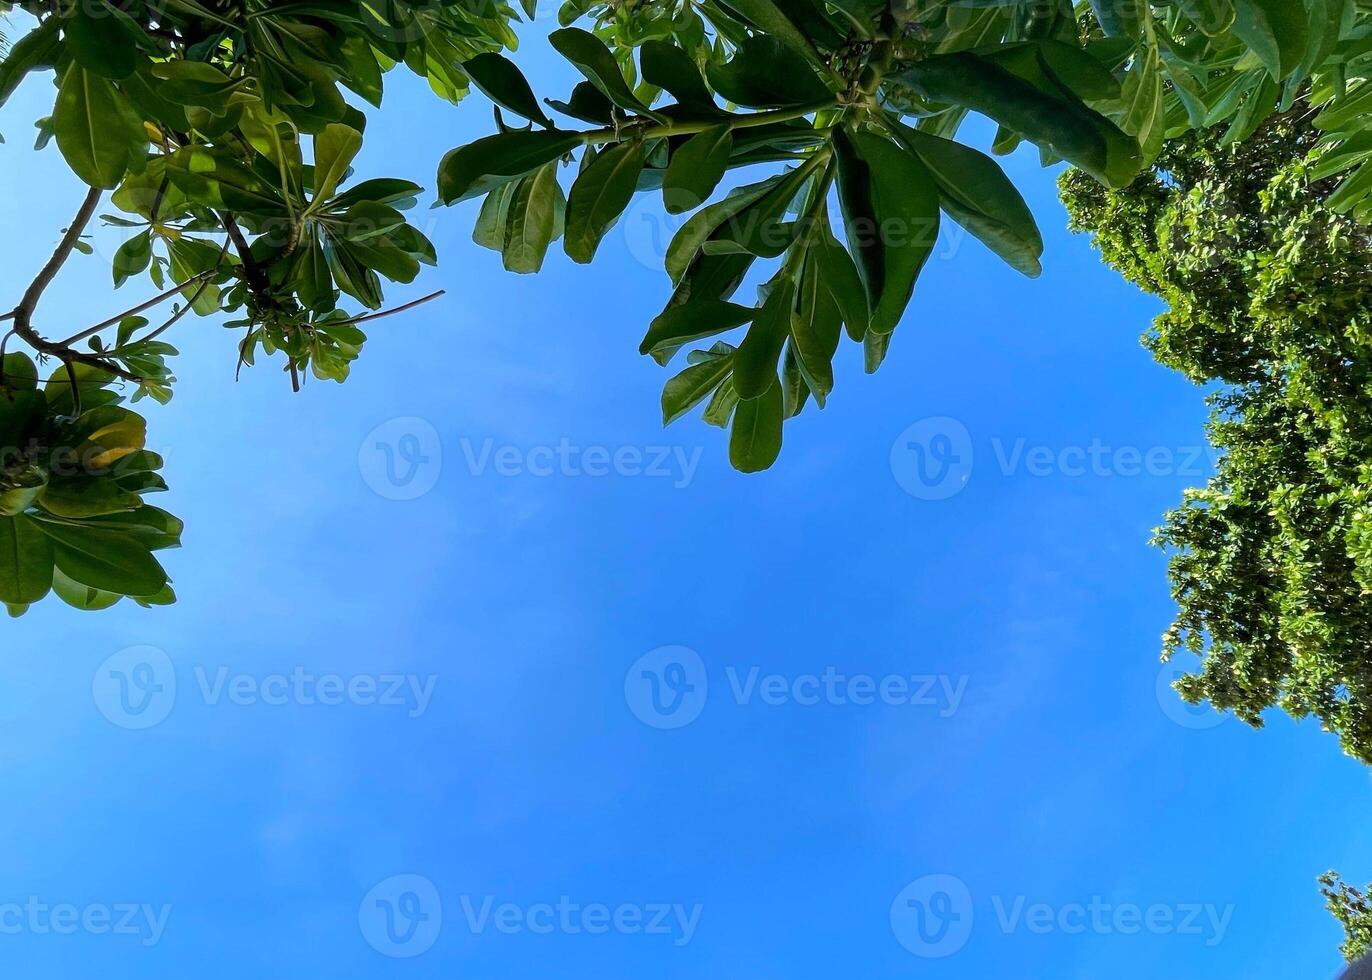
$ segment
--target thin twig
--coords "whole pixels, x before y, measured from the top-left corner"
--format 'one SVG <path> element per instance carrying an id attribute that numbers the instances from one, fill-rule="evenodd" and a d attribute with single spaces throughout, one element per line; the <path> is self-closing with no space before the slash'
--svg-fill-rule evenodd
<path id="1" fill-rule="evenodd" d="M 119 323 L 127 317 L 136 315 L 158 305 L 196 283 L 206 281 L 218 271 L 216 268 L 198 274 L 189 278 L 184 282 L 166 290 L 143 303 L 113 316 L 84 330 L 61 342 L 61 346 L 67 347 Z"/>
<path id="2" fill-rule="evenodd" d="M 446 294 L 446 289 L 441 289 L 428 295 L 398 307 L 353 318 L 329 325 L 334 326 L 353 325 L 363 323 L 406 312 L 417 307 L 439 298 Z"/>
<path id="3" fill-rule="evenodd" d="M 139 340 L 138 343 L 147 343 L 157 338 L 171 328 L 191 310 L 211 284 L 210 279 L 210 273 L 202 273 L 199 285 L 196 290 L 190 297 L 185 305 L 178 310 L 163 324 Z M 216 269 L 223 260 L 229 248 L 230 242 L 227 238 L 215 265 Z M 183 288 L 195 279 L 193 278 L 182 284 Z M 124 350 L 122 345 L 111 354 Z"/>

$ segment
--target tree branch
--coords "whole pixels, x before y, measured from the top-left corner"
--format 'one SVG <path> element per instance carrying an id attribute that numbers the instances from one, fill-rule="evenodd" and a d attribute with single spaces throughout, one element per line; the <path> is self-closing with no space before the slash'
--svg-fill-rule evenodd
<path id="1" fill-rule="evenodd" d="M 53 254 L 29 286 L 12 315 L 14 321 L 13 332 L 37 352 L 57 357 L 69 366 L 74 363 L 79 363 L 135 383 L 140 382 L 140 378 L 101 358 L 75 351 L 62 344 L 46 340 L 36 332 L 32 325 L 32 317 L 44 293 L 65 264 L 95 212 L 103 192 L 92 187 Z"/>

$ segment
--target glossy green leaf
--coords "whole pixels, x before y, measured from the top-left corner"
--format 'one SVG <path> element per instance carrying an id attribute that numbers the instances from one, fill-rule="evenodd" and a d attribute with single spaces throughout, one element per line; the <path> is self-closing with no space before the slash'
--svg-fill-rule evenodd
<path id="1" fill-rule="evenodd" d="M 951 218 L 994 251 L 1014 268 L 1031 277 L 1040 275 L 1044 242 L 1032 213 L 1018 190 L 993 159 L 970 147 L 898 124 L 892 130 L 898 140 L 919 157 L 937 182 L 941 207 Z"/>
<path id="2" fill-rule="evenodd" d="M 441 162 L 438 175 L 438 194 L 443 203 L 450 204 L 484 195 L 503 184 L 519 179 L 556 160 L 582 144 L 581 136 L 554 130 L 526 132 L 512 131 L 484 138 L 473 143 L 450 151 Z"/>
<path id="3" fill-rule="evenodd" d="M 73 61 L 62 78 L 52 119 L 58 146 L 69 165 L 80 178 L 93 187 L 111 189 L 117 186 L 128 170 L 135 154 L 142 152 L 148 142 L 140 118 L 127 98 L 108 80 Z"/>
<path id="4" fill-rule="evenodd" d="M 136 494 L 122 490 L 115 480 L 108 478 L 95 478 L 82 476 L 51 479 L 41 498 L 42 507 L 47 511 L 58 516 L 73 518 L 86 518 L 133 511 L 142 505 L 142 498 Z"/>
<path id="5" fill-rule="evenodd" d="M 124 242 L 116 251 L 112 261 L 112 268 L 115 287 L 120 286 L 130 277 L 142 274 L 146 270 L 152 259 L 151 234 L 150 230 L 145 230 Z"/>
<path id="6" fill-rule="evenodd" d="M 14 44 L 0 61 L 0 108 L 4 105 L 26 76 L 31 72 L 53 67 L 61 50 L 58 18 L 48 18 Z"/>
<path id="7" fill-rule="evenodd" d="M 735 410 L 731 428 L 729 450 L 731 464 L 740 472 L 751 473 L 766 470 L 776 462 L 781 450 L 784 418 L 784 405 L 781 383 L 775 377 L 772 384 L 760 397 L 740 400 Z"/>
<path id="8" fill-rule="evenodd" d="M 797 56 L 793 50 L 774 37 L 758 35 L 746 39 L 731 60 L 723 64 L 711 63 L 707 69 L 711 85 L 724 98 L 736 104 L 756 108 L 777 108 L 820 103 L 832 98 L 833 93 L 803 58 Z"/>
<path id="9" fill-rule="evenodd" d="M 702 299 L 686 304 L 670 307 L 654 320 L 640 347 L 640 353 L 645 355 L 666 350 L 674 350 L 684 344 L 714 336 L 751 321 L 757 312 L 753 308 L 711 299 Z"/>
<path id="10" fill-rule="evenodd" d="M 118 593 L 106 592 L 83 585 L 73 580 L 59 569 L 53 568 L 52 590 L 61 600 L 74 608 L 84 611 L 98 611 L 110 608 L 124 597 Z"/>
<path id="11" fill-rule="evenodd" d="M 327 201 L 333 197 L 362 145 L 362 134 L 351 127 L 341 124 L 329 124 L 314 137 L 314 189 L 313 197 L 315 201 Z"/>
<path id="12" fill-rule="evenodd" d="M 664 425 L 668 425 L 686 414 L 718 390 L 733 370 L 733 354 L 713 357 L 699 364 L 691 365 L 667 382 L 661 398 Z"/>
<path id="13" fill-rule="evenodd" d="M 650 40 L 641 47 L 641 70 L 645 81 L 670 93 L 682 107 L 706 115 L 720 112 L 696 62 L 677 45 L 661 40 Z"/>
<path id="14" fill-rule="evenodd" d="M 554 125 L 541 107 L 528 81 L 518 67 L 511 61 L 498 53 L 487 52 L 465 62 L 461 65 L 474 85 L 493 102 L 508 110 L 551 129 Z"/>
<path id="15" fill-rule="evenodd" d="M 725 0 L 725 5 L 735 11 L 762 31 L 766 35 L 776 39 L 804 62 L 821 69 L 825 64 L 824 59 L 816 50 L 810 39 L 803 33 L 774 0 Z"/>
<path id="16" fill-rule="evenodd" d="M 784 278 L 771 284 L 770 291 L 738 349 L 734 359 L 734 385 L 740 397 L 746 400 L 761 397 L 775 381 L 782 349 L 792 329 L 792 319 L 795 300 L 795 285 L 790 279 Z"/>
<path id="17" fill-rule="evenodd" d="M 637 114 L 658 118 L 631 90 L 617 61 L 605 43 L 593 34 L 579 28 L 565 28 L 551 33 L 549 40 L 553 47 L 569 61 L 610 101 L 621 108 Z"/>
<path id="18" fill-rule="evenodd" d="M 102 0 L 84 0 L 76 5 L 71 18 L 65 25 L 65 38 L 72 57 L 87 70 L 110 79 L 122 79 L 133 73 L 138 53 L 134 34 L 126 27 L 123 18 L 128 15 L 117 14 L 113 8 Z"/>
<path id="19" fill-rule="evenodd" d="M 1285 80 L 1301 62 L 1305 52 L 1308 38 L 1308 23 L 1306 11 L 1300 0 L 1236 0 L 1236 18 L 1232 29 L 1234 34 L 1242 39 L 1262 61 L 1274 79 Z"/>
<path id="20" fill-rule="evenodd" d="M 618 219 L 631 202 L 646 160 L 645 146 L 637 140 L 614 145 L 601 152 L 576 180 L 568 196 L 564 247 L 569 257 L 580 263 L 591 263 L 605 234 Z"/>
<path id="21" fill-rule="evenodd" d="M 53 556 L 57 566 L 72 580 L 92 588 L 129 596 L 154 596 L 167 585 L 166 573 L 158 561 L 135 537 L 115 531 L 39 519 L 37 523 L 44 535 L 51 539 Z"/>
<path id="22" fill-rule="evenodd" d="M 718 126 L 704 131 L 692 137 L 672 154 L 663 185 L 664 204 L 669 213 L 677 214 L 694 210 L 711 196 L 723 178 L 729 166 L 734 144 L 731 130 L 726 126 Z"/>
<path id="23" fill-rule="evenodd" d="M 54 555 L 51 543 L 31 519 L 23 515 L 0 518 L 0 600 L 8 604 L 25 605 L 39 601 L 47 595 L 52 585 Z"/>
<path id="24" fill-rule="evenodd" d="M 838 149 L 840 198 L 844 211 L 845 227 L 873 309 L 870 330 L 878 334 L 891 333 L 906 310 L 919 275 L 935 246 L 939 227 L 938 191 L 934 178 L 917 157 L 885 139 L 867 132 L 841 134 L 836 143 Z"/>
<path id="25" fill-rule="evenodd" d="M 505 268 L 511 272 L 529 274 L 540 271 L 549 248 L 561 225 L 566 202 L 557 180 L 557 164 L 549 164 L 514 185 L 505 211 L 506 232 L 502 250 Z"/>
<path id="26" fill-rule="evenodd" d="M 980 112 L 1077 166 L 1109 186 L 1125 186 L 1143 164 L 1138 144 L 1109 120 L 1078 102 L 1064 96 L 1058 99 L 988 59 L 967 52 L 936 56 L 913 64 L 898 76 L 900 81 L 931 101 L 951 104 Z"/>
<path id="27" fill-rule="evenodd" d="M 774 190 L 785 178 L 775 177 L 733 191 L 722 201 L 701 210 L 691 217 L 679 230 L 669 245 L 665 259 L 665 267 L 674 284 L 680 284 L 710 238 L 731 219 Z"/>

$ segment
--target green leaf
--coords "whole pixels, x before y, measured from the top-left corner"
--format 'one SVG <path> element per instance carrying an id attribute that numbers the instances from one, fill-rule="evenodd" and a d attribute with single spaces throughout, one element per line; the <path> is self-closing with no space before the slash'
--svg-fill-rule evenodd
<path id="1" fill-rule="evenodd" d="M 487 52 L 463 63 L 462 67 L 475 86 L 494 103 L 525 118 L 551 129 L 554 124 L 542 109 L 528 81 L 518 67 L 511 61 L 498 53 Z"/>
<path id="2" fill-rule="evenodd" d="M 438 195 L 446 205 L 485 195 L 495 188 L 523 177 L 556 160 L 582 144 L 582 138 L 576 134 L 552 130 L 527 132 L 513 131 L 490 136 L 451 151 L 441 161 L 438 176 Z"/>
<path id="3" fill-rule="evenodd" d="M 502 249 L 505 268 L 510 272 L 528 274 L 537 273 L 541 269 L 550 245 L 556 236 L 566 203 L 557 180 L 557 164 L 549 164 L 514 185 L 506 213 L 506 234 Z"/>
<path id="4" fill-rule="evenodd" d="M 46 391 L 48 412 L 55 416 L 71 416 L 75 411 L 75 401 L 70 378 L 74 374 L 83 410 L 88 412 L 95 407 L 117 401 L 119 396 L 105 388 L 114 378 L 109 373 L 85 364 L 77 363 L 72 365 L 70 371 L 64 366 L 60 366 L 47 378 Z"/>
<path id="5" fill-rule="evenodd" d="M 895 137 L 919 158 L 933 176 L 938 185 L 941 207 L 954 220 L 1017 270 L 1032 278 L 1040 275 L 1044 242 L 1032 213 L 1018 190 L 995 161 L 973 148 L 896 123 L 893 127 Z"/>
<path id="6" fill-rule="evenodd" d="M 73 58 L 89 71 L 110 79 L 121 79 L 130 75 L 134 70 L 138 52 L 134 37 L 112 8 L 101 0 L 87 0 L 77 4 L 73 16 L 65 25 L 65 39 Z"/>
<path id="7" fill-rule="evenodd" d="M 797 56 L 792 49 L 774 37 L 758 35 L 745 39 L 732 59 L 724 64 L 710 63 L 707 69 L 712 86 L 721 96 L 736 104 L 756 108 L 777 108 L 809 105 L 833 98 L 833 93 L 804 59 Z"/>
<path id="8" fill-rule="evenodd" d="M 94 188 L 112 189 L 117 186 L 129 169 L 135 154 L 144 152 L 148 141 L 141 118 L 126 97 L 107 79 L 92 73 L 74 60 L 62 77 L 52 119 L 59 150 L 78 177 Z"/>
<path id="9" fill-rule="evenodd" d="M 0 391 L 15 392 L 36 390 L 38 374 L 35 364 L 26 354 L 14 352 L 5 354 L 0 360 Z"/>
<path id="10" fill-rule="evenodd" d="M 783 398 L 783 419 L 793 418 L 802 413 L 811 393 L 800 365 L 799 357 L 794 344 L 789 342 L 785 347 L 785 353 L 782 363 L 782 369 L 780 378 Z"/>
<path id="11" fill-rule="evenodd" d="M 31 519 L 23 515 L 0 518 L 0 601 L 14 605 L 26 605 L 39 601 L 47 595 L 52 586 L 54 557 L 51 543 Z"/>
<path id="12" fill-rule="evenodd" d="M 799 56 L 803 61 L 822 69 L 826 66 L 825 61 L 807 37 L 773 0 L 725 0 L 725 6 L 735 11 L 752 24 Z"/>
<path id="13" fill-rule="evenodd" d="M 664 426 L 682 417 L 716 391 L 731 374 L 733 367 L 733 353 L 708 359 L 687 368 L 667 382 L 661 398 Z"/>
<path id="14" fill-rule="evenodd" d="M 180 547 L 180 539 L 184 529 L 183 522 L 164 510 L 148 505 L 144 505 L 133 511 L 100 516 L 77 521 L 47 518 L 42 518 L 49 523 L 59 523 L 81 528 L 90 528 L 104 530 L 129 536 L 137 541 L 149 551 L 154 551 Z"/>
<path id="15" fill-rule="evenodd" d="M 889 351 L 892 334 L 879 334 L 869 331 L 863 340 L 864 350 L 864 368 L 867 374 L 874 374 L 880 367 Z"/>
<path id="16" fill-rule="evenodd" d="M 124 242 L 115 253 L 112 262 L 112 269 L 115 287 L 120 286 L 129 278 L 140 274 L 146 270 L 152 259 L 151 230 L 145 230 Z"/>
<path id="17" fill-rule="evenodd" d="M 346 208 L 363 201 L 367 201 L 399 208 L 403 210 L 411 207 L 423 188 L 411 181 L 394 178 L 376 178 L 360 182 L 332 199 L 331 206 L 335 208 Z"/>
<path id="18" fill-rule="evenodd" d="M 610 102 L 596 86 L 589 82 L 581 82 L 576 85 L 568 102 L 547 99 L 548 104 L 558 111 L 574 118 L 600 126 L 609 127 L 614 123 L 614 104 Z"/>
<path id="19" fill-rule="evenodd" d="M 704 131 L 692 137 L 672 154 L 663 185 L 664 204 L 668 213 L 679 214 L 694 210 L 711 196 L 727 172 L 734 147 L 733 135 L 728 126 L 722 125 Z"/>
<path id="20" fill-rule="evenodd" d="M 59 19 L 51 16 L 13 45 L 0 63 L 0 108 L 4 105 L 28 73 L 53 67 L 62 48 L 62 43 L 59 37 Z"/>
<path id="21" fill-rule="evenodd" d="M 775 381 L 780 356 L 785 342 L 791 331 L 795 297 L 795 284 L 788 277 L 772 283 L 767 297 L 738 349 L 734 359 L 734 385 L 740 397 L 746 400 L 761 397 Z"/>
<path id="22" fill-rule="evenodd" d="M 166 173 L 174 185 L 193 201 L 207 207 L 230 210 L 236 212 L 276 217 L 286 215 L 285 203 L 277 188 L 221 150 L 215 150 L 200 146 L 188 146 L 175 151 L 166 161 Z"/>
<path id="23" fill-rule="evenodd" d="M 788 220 L 803 191 L 815 175 L 820 158 L 815 158 L 782 176 L 773 189 L 753 205 L 729 218 L 711 237 L 705 248 L 716 252 L 737 251 L 765 258 L 776 258 L 788 250 L 801 230 L 801 223 Z"/>
<path id="24" fill-rule="evenodd" d="M 911 300 L 915 283 L 936 242 L 939 226 L 938 188 L 928 169 L 914 156 L 884 138 L 868 133 L 843 133 L 835 140 L 838 152 L 840 199 L 844 210 L 845 226 L 873 311 L 869 330 L 881 335 L 893 331 Z"/>
<path id="25" fill-rule="evenodd" d="M 505 246 L 508 210 L 517 183 L 507 183 L 490 192 L 484 199 L 473 233 L 473 239 L 476 244 L 495 251 L 503 252 Z"/>
<path id="26" fill-rule="evenodd" d="M 756 314 L 756 309 L 718 300 L 702 299 L 685 304 L 670 307 L 654 320 L 640 346 L 640 354 L 646 355 L 675 349 L 687 343 L 717 335 L 751 321 Z"/>
<path id="27" fill-rule="evenodd" d="M 669 245 L 664 267 L 675 285 L 680 285 L 708 240 L 731 219 L 768 194 L 784 180 L 783 175 L 733 190 L 723 201 L 703 209 L 689 219 L 679 230 Z"/>
<path id="28" fill-rule="evenodd" d="M 641 71 L 645 81 L 668 92 L 686 109 L 707 115 L 720 112 L 696 62 L 686 52 L 676 45 L 663 40 L 650 40 L 641 47 Z"/>
<path id="29" fill-rule="evenodd" d="M 202 290 L 200 282 L 190 283 L 191 278 L 213 269 L 220 256 L 220 249 L 205 241 L 185 237 L 167 242 L 172 277 L 176 283 L 187 283 L 181 293 L 199 316 L 211 316 L 220 309 L 220 292 L 212 283 Z"/>
<path id="30" fill-rule="evenodd" d="M 993 61 L 970 52 L 934 56 L 911 65 L 895 78 L 927 99 L 980 112 L 1082 169 L 1110 187 L 1126 186 L 1139 171 L 1143 160 L 1137 143 L 1108 119 L 1063 92 L 1059 98 L 1049 94 Z"/>
<path id="31" fill-rule="evenodd" d="M 1236 7 L 1235 0 L 1178 0 L 1181 9 L 1208 37 L 1219 37 L 1232 27 L 1236 18 Z"/>
<path id="32" fill-rule="evenodd" d="M 122 595 L 91 588 L 74 581 L 59 569 L 54 568 L 52 588 L 54 593 L 64 602 L 77 609 L 84 611 L 100 611 L 111 607 L 121 601 Z"/>
<path id="33" fill-rule="evenodd" d="M 42 508 L 57 516 L 73 518 L 86 518 L 133 511 L 142 505 L 142 498 L 136 494 L 123 491 L 114 479 L 78 476 L 53 478 L 40 498 Z"/>
<path id="34" fill-rule="evenodd" d="M 702 414 L 702 420 L 708 424 L 723 429 L 728 428 L 736 408 L 740 400 L 733 386 L 731 379 L 726 379 L 715 392 Z"/>
<path id="35" fill-rule="evenodd" d="M 645 146 L 640 140 L 614 144 L 600 153 L 575 181 L 568 198 L 564 247 L 569 257 L 580 263 L 591 263 L 605 234 L 631 202 L 646 160 Z"/>
<path id="36" fill-rule="evenodd" d="M 1107 36 L 1112 37 L 1127 37 L 1138 39 L 1141 35 L 1144 18 L 1150 16 L 1145 0 L 1091 0 L 1091 7 Z"/>
<path id="37" fill-rule="evenodd" d="M 797 310 L 791 321 L 791 346 L 797 356 L 797 366 L 822 409 L 834 384 L 832 362 L 842 337 L 842 313 L 827 283 L 821 247 L 816 246 L 807 253 L 798 290 Z"/>
<path id="38" fill-rule="evenodd" d="M 1162 151 L 1167 128 L 1164 98 L 1164 82 L 1159 54 L 1155 46 L 1149 45 L 1146 51 L 1138 53 L 1126 78 L 1122 94 L 1123 109 L 1118 121 L 1122 130 L 1136 139 L 1140 146 L 1143 164 L 1149 167 Z"/>
<path id="39" fill-rule="evenodd" d="M 821 212 L 818 238 L 813 255 L 820 281 L 830 293 L 853 340 L 860 341 L 868 330 L 871 318 L 870 304 L 860 273 L 852 256 L 838 241 L 832 231 L 827 212 Z"/>
<path id="40" fill-rule="evenodd" d="M 552 33 L 549 39 L 554 48 L 576 67 L 582 74 L 614 104 L 627 111 L 657 119 L 662 119 L 633 94 L 613 54 L 603 41 L 591 33 L 579 28 L 564 28 Z"/>
<path id="41" fill-rule="evenodd" d="M 1302 61 L 1307 46 L 1308 30 L 1307 14 L 1301 0 L 1236 0 L 1236 18 L 1232 29 L 1234 34 L 1244 41 L 1261 60 L 1275 80 L 1280 81 L 1288 77 Z"/>
<path id="42" fill-rule="evenodd" d="M 784 417 L 784 404 L 781 383 L 774 377 L 771 386 L 760 397 L 740 400 L 735 411 L 731 429 L 729 451 L 731 464 L 738 470 L 745 473 L 760 472 L 771 467 L 780 455 Z"/>
<path id="43" fill-rule="evenodd" d="M 39 519 L 38 526 L 52 542 L 52 551 L 57 567 L 72 580 L 89 587 L 118 594 L 139 597 L 154 596 L 167 585 L 167 575 L 152 553 L 133 536 L 108 529 L 81 526 Z"/>
<path id="44" fill-rule="evenodd" d="M 316 203 L 332 199 L 363 143 L 362 133 L 351 127 L 340 123 L 326 125 L 314 138 L 314 176 L 313 199 Z"/>

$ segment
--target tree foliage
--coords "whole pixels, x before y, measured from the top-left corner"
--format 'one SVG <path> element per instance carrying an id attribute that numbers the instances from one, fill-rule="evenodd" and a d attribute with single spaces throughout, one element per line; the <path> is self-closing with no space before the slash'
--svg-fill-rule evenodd
<path id="1" fill-rule="evenodd" d="M 1331 871 L 1320 877 L 1320 890 L 1326 899 L 1329 910 L 1345 930 L 1345 941 L 1340 950 L 1350 963 L 1372 952 L 1372 902 L 1369 898 L 1367 890 L 1361 890 L 1348 884 L 1335 872 Z"/>
<path id="2" fill-rule="evenodd" d="M 1108 263 L 1169 304 L 1146 340 L 1156 357 L 1200 383 L 1216 384 L 1209 436 L 1222 455 L 1208 486 L 1190 492 L 1158 532 L 1158 542 L 1172 551 L 1171 574 L 1180 612 L 1164 643 L 1166 657 L 1184 648 L 1202 656 L 1202 671 L 1177 682 L 1184 698 L 1232 711 L 1252 725 L 1262 725 L 1261 713 L 1276 704 L 1296 717 L 1314 716 L 1363 762 L 1372 762 L 1372 517 L 1372 340 L 1367 317 L 1372 304 L 1372 238 L 1365 227 L 1328 207 L 1334 184 L 1320 178 L 1309 153 L 1316 141 L 1307 107 L 1298 105 L 1243 143 L 1225 145 L 1213 136 L 1194 137 L 1170 147 L 1150 175 L 1122 191 L 1103 191 L 1075 174 L 1063 180 L 1064 195 L 1076 226 L 1093 232 Z"/>
<path id="3" fill-rule="evenodd" d="M 351 169 L 390 69 L 410 69 L 450 102 L 474 88 L 496 105 L 497 132 L 449 153 L 440 164 L 436 192 L 444 203 L 482 199 L 475 235 L 515 272 L 537 272 L 556 240 L 574 261 L 589 263 L 637 193 L 661 193 L 665 210 L 689 216 L 666 255 L 667 306 L 647 329 L 640 350 L 663 364 L 687 352 L 661 398 L 665 422 L 702 407 L 705 421 L 730 429 L 729 458 L 740 471 L 767 469 L 779 456 L 784 420 L 832 396 L 835 353 L 845 337 L 862 346 L 869 371 L 882 364 L 944 219 L 959 223 L 1025 275 L 1038 274 L 1043 241 L 1021 196 L 991 157 L 955 139 L 971 112 L 998 122 L 995 153 L 1034 143 L 1046 164 L 1065 160 L 1104 185 L 1121 189 L 1155 160 L 1169 137 L 1219 123 L 1244 136 L 1308 84 L 1330 102 L 1329 173 L 1349 173 L 1339 204 L 1360 215 L 1367 178 L 1361 65 L 1368 29 L 1356 0 L 1091 0 L 652 0 L 631 4 L 568 1 L 548 42 L 585 79 L 561 100 L 541 101 L 511 58 L 516 10 L 496 0 L 36 0 L 0 7 L 28 15 L 0 65 L 0 106 L 29 76 L 48 75 L 55 86 L 52 112 L 38 121 L 38 134 L 90 188 L 54 254 L 8 316 L 9 335 L 56 368 L 31 392 L 5 381 L 6 412 L 42 436 L 0 469 L 0 531 L 18 545 L 0 549 L 0 598 L 18 612 L 50 589 L 71 602 L 66 579 L 89 590 L 80 605 L 171 598 L 136 574 L 152 544 L 175 544 L 169 517 L 159 538 L 115 525 L 152 515 L 136 497 L 158 485 L 96 469 L 66 486 L 50 461 L 107 397 L 170 399 L 175 383 L 166 333 L 188 314 L 228 317 L 239 367 L 277 355 L 296 388 L 307 376 L 342 382 L 366 341 L 361 325 L 383 313 L 383 282 L 411 283 L 437 256 L 404 213 L 423 191 L 403 176 L 355 180 Z M 128 232 L 111 265 L 115 287 L 149 278 L 158 294 L 84 328 L 39 329 L 38 304 L 109 193 L 106 221 Z M 39 556 L 54 526 L 77 522 L 102 540 L 101 559 L 127 575 L 99 578 L 54 553 L 50 581 Z M 128 423 L 127 459 L 144 459 L 141 426 Z M 38 372 L 28 358 L 4 362 L 19 380 Z M 81 497 L 80 515 L 60 513 L 62 492 Z M 175 306 L 160 323 L 142 316 L 166 302 Z M 755 303 L 738 299 L 745 286 L 758 288 Z"/>

